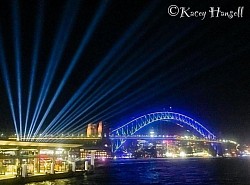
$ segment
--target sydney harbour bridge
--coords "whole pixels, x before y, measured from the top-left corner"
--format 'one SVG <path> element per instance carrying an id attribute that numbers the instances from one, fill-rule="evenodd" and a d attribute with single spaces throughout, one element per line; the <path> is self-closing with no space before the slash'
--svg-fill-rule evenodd
<path id="1" fill-rule="evenodd" d="M 185 115 L 179 113 L 173 112 L 155 112 L 153 113 L 147 114 L 139 117 L 111 131 L 109 136 L 112 141 L 113 139 L 113 151 L 115 151 L 121 147 L 126 141 L 127 139 L 131 139 L 131 135 L 133 137 L 137 132 L 146 126 L 157 121 L 164 121 L 171 120 L 177 122 L 182 126 L 186 127 L 196 132 L 201 136 L 202 140 L 217 143 L 216 136 L 201 124 L 193 119 Z M 170 138 L 162 136 L 156 136 L 156 138 L 154 139 L 178 139 L 176 138 Z M 141 139 L 141 137 L 135 137 L 133 138 Z M 154 135 L 149 136 L 151 137 L 155 137 Z"/>

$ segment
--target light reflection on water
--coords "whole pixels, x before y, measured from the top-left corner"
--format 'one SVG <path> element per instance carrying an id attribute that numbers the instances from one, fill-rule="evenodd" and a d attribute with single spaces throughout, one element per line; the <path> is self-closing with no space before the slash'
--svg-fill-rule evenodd
<path id="1" fill-rule="evenodd" d="M 132 160 L 123 160 L 113 161 L 98 169 L 94 175 L 80 177 L 68 179 L 64 179 L 35 183 L 30 183 L 26 185 L 120 185 L 118 184 L 126 185 L 134 184 L 149 185 L 147 184 L 162 185 L 166 184 L 169 185 L 225 185 L 250 185 L 250 159 L 244 158 L 210 158 L 206 159 L 198 158 L 190 158 L 188 159 L 162 159 Z"/>

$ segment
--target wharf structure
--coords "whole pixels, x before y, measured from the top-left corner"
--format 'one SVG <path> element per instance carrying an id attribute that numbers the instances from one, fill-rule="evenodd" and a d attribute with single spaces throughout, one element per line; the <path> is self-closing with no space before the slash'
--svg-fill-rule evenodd
<path id="1" fill-rule="evenodd" d="M 16 141 L 16 137 L 0 138 L 0 180 L 4 178 L 4 176 L 12 177 L 16 177 L 23 176 L 21 177 L 31 176 L 37 174 L 48 174 L 63 173 L 71 171 L 82 170 L 87 170 L 89 166 L 94 164 L 94 159 L 98 159 L 109 158 L 111 155 L 107 146 L 108 146 L 106 139 L 102 137 L 102 129 L 101 131 L 102 123 L 97 126 L 92 126 L 95 124 L 91 124 L 87 127 L 92 128 L 91 134 L 86 137 L 86 135 L 74 136 L 63 135 L 39 138 L 35 138 L 34 141 Z M 97 130 L 93 130 L 94 127 Z M 86 167 L 86 161 L 88 162 Z"/>

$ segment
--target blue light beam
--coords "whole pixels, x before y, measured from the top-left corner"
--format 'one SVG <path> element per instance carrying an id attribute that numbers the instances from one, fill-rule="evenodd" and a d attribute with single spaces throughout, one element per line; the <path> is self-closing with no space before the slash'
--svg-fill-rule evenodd
<path id="1" fill-rule="evenodd" d="M 0 32 L 0 65 L 4 81 L 6 88 L 8 99 L 10 104 L 11 112 L 14 124 L 17 140 L 21 139 L 20 138 L 20 135 L 18 129 L 17 121 L 15 111 L 13 100 L 12 96 L 13 98 L 12 92 L 10 86 L 9 74 L 7 68 L 6 64 L 6 60 L 4 52 L 4 50 L 2 42 L 2 38 L 1 29 Z"/>
<path id="2" fill-rule="evenodd" d="M 73 112 L 67 117 L 75 117 L 73 116 L 78 114 L 78 111 L 80 105 L 81 108 L 81 104 L 85 104 L 85 102 L 88 102 L 89 105 L 89 99 L 91 100 L 92 97 L 99 96 L 102 94 L 101 90 L 105 88 L 106 89 L 108 89 L 107 84 L 109 84 L 109 82 L 107 80 L 106 83 L 102 83 L 101 86 L 99 86 L 91 96 L 83 102 L 77 107 L 73 106 L 69 107 L 66 114 L 65 112 L 64 114 L 57 117 L 60 119 L 53 120 L 50 125 L 46 128 L 42 134 L 43 135 L 48 132 L 52 130 L 57 124 L 58 123 L 67 116 L 68 113 L 73 110 Z M 126 47 L 118 57 L 119 58 L 116 58 L 114 62 L 109 65 L 113 65 L 112 66 L 123 57 L 129 52 L 131 48 L 139 39 L 141 37 L 145 34 L 145 32 L 141 32 L 141 33 L 137 38 L 132 40 L 131 44 Z M 143 48 L 139 48 L 139 51 L 132 56 L 130 61 L 132 62 L 133 60 L 134 59 L 144 53 L 143 49 L 146 47 L 145 44 Z M 123 64 L 116 72 L 111 75 L 110 79 L 113 80 L 116 74 L 119 74 L 123 68 L 127 65 L 127 63 L 123 63 Z M 86 95 L 96 84 L 98 80 L 98 79 L 91 83 L 89 87 L 85 92 L 84 95 Z M 108 72 L 110 71 L 105 69 L 98 77 L 99 77 L 99 81 L 106 75 L 104 74 L 110 73 Z M 82 100 L 84 96 L 81 96 L 75 103 L 75 105 Z M 157 37 L 153 37 L 150 41 L 158 40 L 157 39 Z M 109 70 L 111 67 L 111 66 L 109 66 Z M 62 122 L 67 122 L 66 120 Z M 110 85 L 111 86 L 112 86 L 111 82 Z M 107 90 L 102 90 L 105 91 Z M 72 114 L 75 113 L 74 115 Z"/>
<path id="3" fill-rule="evenodd" d="M 88 28 L 76 53 L 66 72 L 63 77 L 62 81 L 61 81 L 59 86 L 56 91 L 56 92 L 47 109 L 39 125 L 34 134 L 34 136 L 36 136 L 44 122 L 51 109 L 62 90 L 68 78 L 72 72 L 72 71 L 79 59 L 81 55 L 89 41 L 97 25 L 104 13 L 108 4 L 107 5 L 107 1 L 102 1 L 102 2 L 99 7 L 95 16 Z"/>
<path id="4" fill-rule="evenodd" d="M 96 69 L 95 67 L 95 69 L 88 78 L 77 91 L 59 113 L 57 117 L 54 119 L 57 119 L 67 111 L 71 106 L 75 106 L 77 104 L 75 101 L 79 102 L 80 99 L 82 99 L 78 97 L 83 96 L 84 96 L 86 91 L 85 90 L 92 82 L 95 78 L 106 66 L 116 53 L 120 51 L 121 48 L 127 41 L 136 31 L 145 21 L 146 19 L 155 8 L 157 4 L 156 1 L 151 2 L 144 11 L 129 28 L 118 42 L 112 48 L 105 57 L 100 63 Z M 50 127 L 51 123 L 49 126 Z"/>
<path id="5" fill-rule="evenodd" d="M 30 83 L 28 94 L 28 100 L 25 123 L 24 136 L 24 140 L 26 136 L 29 114 L 30 114 L 30 108 L 33 91 L 33 88 L 35 80 L 37 68 L 38 57 L 40 45 L 41 37 L 42 33 L 42 29 L 44 12 L 44 2 L 42 1 L 41 0 L 40 5 L 38 11 L 37 17 L 36 26 L 34 37 L 34 48 L 32 60 L 32 65 L 31 72 Z"/>
<path id="6" fill-rule="evenodd" d="M 66 122 L 68 119 L 64 121 L 64 123 L 61 124 L 65 126 L 63 126 L 58 130 L 55 131 L 58 132 L 59 132 L 67 127 L 80 117 L 92 107 L 102 100 L 111 93 L 113 92 L 122 85 L 128 80 L 145 66 L 145 65 L 154 60 L 162 54 L 172 45 L 179 39 L 183 37 L 182 36 L 190 32 L 194 27 L 194 25 L 192 26 L 187 28 L 180 34 L 179 34 L 177 38 L 174 38 L 170 41 L 163 47 L 159 50 L 154 53 L 155 54 L 150 54 L 150 56 L 143 56 L 141 60 L 145 62 L 142 62 L 132 71 L 124 77 L 121 78 L 116 84 L 112 86 L 112 88 L 106 91 L 105 91 L 104 95 L 101 96 L 96 100 L 91 101 L 86 104 L 83 107 L 79 106 L 80 108 L 80 110 L 75 113 L 72 117 L 69 122 Z M 105 101 L 101 103 L 98 107 L 102 106 L 104 104 L 109 100 L 113 98 L 114 97 L 110 96 L 109 97 L 105 99 Z M 122 92 L 121 91 L 121 89 L 119 89 L 118 93 Z"/>
<path id="7" fill-rule="evenodd" d="M 41 110 L 47 95 L 54 76 L 58 65 L 61 58 L 70 34 L 72 29 L 72 26 L 75 20 L 79 1 L 76 2 L 78 3 L 73 3 L 69 1 L 68 2 L 66 8 L 63 15 L 64 15 L 61 21 L 60 27 L 58 32 L 56 35 L 56 37 L 54 45 L 51 56 L 50 57 L 48 66 L 46 72 L 45 76 L 40 93 L 35 111 L 34 115 L 33 116 L 31 126 L 28 134 L 28 138 L 29 138 L 33 135 L 33 131 L 34 129 Z"/>
<path id="8" fill-rule="evenodd" d="M 22 131 L 22 87 L 21 68 L 21 64 L 20 41 L 20 22 L 19 18 L 20 16 L 19 9 L 19 5 L 17 0 L 15 0 L 12 5 L 12 14 L 13 28 L 13 32 L 15 56 L 16 73 L 17 89 L 18 104 L 19 122 L 19 131 L 20 135 L 19 136 L 19 140 L 21 140 L 23 136 Z"/>

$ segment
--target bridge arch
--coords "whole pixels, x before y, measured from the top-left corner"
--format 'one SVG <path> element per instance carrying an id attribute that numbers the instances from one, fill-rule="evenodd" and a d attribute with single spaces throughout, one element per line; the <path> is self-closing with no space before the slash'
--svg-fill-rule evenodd
<path id="1" fill-rule="evenodd" d="M 215 140 L 216 136 L 201 124 L 197 121 L 185 115 L 179 113 L 173 112 L 155 112 L 153 113 L 147 114 L 139 117 L 129 122 L 118 128 L 111 131 L 110 134 L 110 139 L 115 141 L 113 149 L 113 151 L 115 151 L 121 147 L 126 140 L 126 137 L 132 136 L 133 135 L 138 131 L 144 127 L 154 122 L 162 120 L 173 120 L 177 121 L 187 127 L 190 128 L 194 129 L 202 138 L 209 140 Z M 121 138 L 123 139 L 118 139 Z"/>

